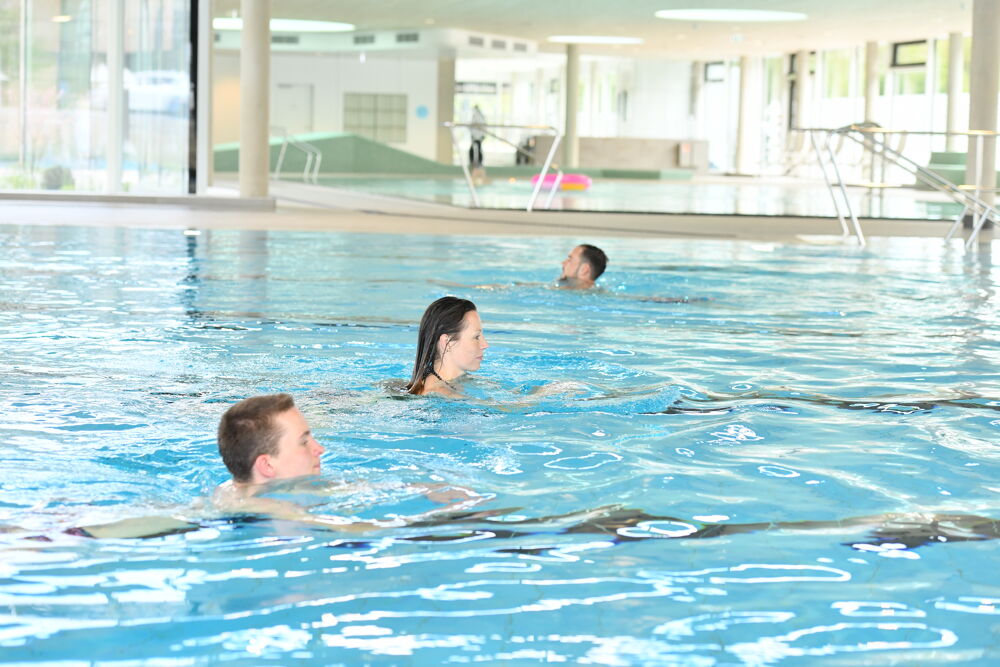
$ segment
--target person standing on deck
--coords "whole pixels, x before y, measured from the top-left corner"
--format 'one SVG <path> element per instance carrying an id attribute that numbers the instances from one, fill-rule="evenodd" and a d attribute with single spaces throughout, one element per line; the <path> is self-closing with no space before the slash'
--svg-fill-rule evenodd
<path id="1" fill-rule="evenodd" d="M 471 142 L 469 153 L 469 162 L 470 168 L 473 172 L 483 169 L 483 160 L 482 143 L 485 137 L 485 130 L 486 118 L 478 104 L 473 107 L 470 130 Z"/>

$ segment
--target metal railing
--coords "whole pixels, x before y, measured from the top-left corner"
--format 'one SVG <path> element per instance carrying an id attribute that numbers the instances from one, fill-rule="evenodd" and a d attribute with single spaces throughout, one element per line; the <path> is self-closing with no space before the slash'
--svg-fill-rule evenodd
<path id="1" fill-rule="evenodd" d="M 893 130 L 866 123 L 836 128 L 793 128 L 808 134 L 845 237 L 850 235 L 847 224 L 849 218 L 859 245 L 864 246 L 866 241 L 846 191 L 846 186 L 837 162 L 836 154 L 831 145 L 833 138 L 838 137 L 855 142 L 873 157 L 871 173 L 876 173 L 875 160 L 880 161 L 883 181 L 887 163 L 901 169 L 922 183 L 944 194 L 963 207 L 944 238 L 949 241 L 961 226 L 967 214 L 972 214 L 973 225 L 965 244 L 967 249 L 973 246 L 987 221 L 1000 222 L 1000 213 L 995 206 L 982 198 L 983 193 L 998 191 L 994 184 L 987 188 L 981 184 L 983 168 L 983 148 L 986 139 L 995 140 L 1000 133 L 991 131 L 946 132 Z M 975 141 L 976 183 L 971 185 L 956 184 L 901 153 L 906 138 L 911 135 L 928 136 L 965 136 Z M 892 138 L 897 139 L 895 147 L 889 144 Z M 831 181 L 828 166 L 836 179 Z"/>
<path id="2" fill-rule="evenodd" d="M 311 144 L 297 139 L 282 129 L 281 134 L 283 140 L 278 155 L 273 175 L 274 180 L 279 178 L 289 146 L 302 151 L 305 155 L 305 165 L 303 171 L 303 181 L 308 183 L 317 184 L 322 157 L 322 152 Z"/>
<path id="3" fill-rule="evenodd" d="M 516 152 L 530 158 L 534 156 L 520 146 L 491 131 L 491 129 L 510 129 L 533 130 L 540 133 L 550 134 L 554 137 L 552 144 L 544 161 L 526 208 L 528 212 L 534 210 L 537 199 L 545 180 L 550 167 L 555 170 L 556 176 L 552 184 L 551 190 L 545 202 L 545 209 L 551 208 L 555 193 L 559 189 L 563 176 L 563 171 L 557 165 L 553 165 L 553 158 L 560 143 L 562 136 L 557 129 L 551 126 L 537 125 L 518 125 L 475 123 L 465 123 L 443 122 L 443 126 L 449 129 L 453 145 L 461 157 L 462 151 L 455 133 L 456 128 L 469 128 L 470 136 L 473 129 L 477 130 L 514 148 Z M 463 172 L 475 207 L 480 208 L 481 206 L 475 184 L 467 164 L 463 158 L 462 163 Z"/>

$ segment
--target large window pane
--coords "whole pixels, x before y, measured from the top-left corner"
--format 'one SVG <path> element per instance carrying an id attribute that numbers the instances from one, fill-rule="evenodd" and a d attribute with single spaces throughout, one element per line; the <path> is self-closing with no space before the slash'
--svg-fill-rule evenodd
<path id="1" fill-rule="evenodd" d="M 30 0 L 23 16 L 21 0 L 0 0 L 0 189 L 30 189 L 185 193 L 188 187 L 190 83 L 189 2 L 179 0 Z M 117 7 L 122 11 L 120 35 L 114 34 L 112 13 Z M 109 178 L 109 166 L 121 164 L 121 172 Z M 117 105 L 121 122 L 110 126 Z M 26 94 L 22 95 L 21 72 L 25 72 Z M 111 72 L 108 67 L 119 61 L 121 68 Z M 117 88 L 122 91 L 121 98 L 109 93 Z M 120 59 L 112 57 L 120 43 Z"/>
<path id="2" fill-rule="evenodd" d="M 125 182 L 131 187 L 143 191 L 162 191 L 185 192 L 187 187 L 189 115 L 191 100 L 191 85 L 189 77 L 190 50 L 188 31 L 188 12 L 186 0 L 130 0 L 125 3 L 125 54 L 128 131 L 124 145 Z"/>

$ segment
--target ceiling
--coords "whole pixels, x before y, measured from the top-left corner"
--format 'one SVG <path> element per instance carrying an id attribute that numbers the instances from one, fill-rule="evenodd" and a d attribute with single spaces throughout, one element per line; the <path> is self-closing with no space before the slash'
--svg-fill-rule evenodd
<path id="1" fill-rule="evenodd" d="M 272 17 L 352 22 L 361 30 L 380 30 L 426 28 L 454 28 L 535 40 L 543 51 L 562 52 L 565 46 L 546 42 L 547 37 L 558 34 L 630 36 L 644 39 L 641 46 L 580 46 L 583 53 L 687 59 L 711 59 L 725 56 L 782 54 L 804 49 L 828 49 L 858 46 L 867 41 L 900 42 L 971 31 L 972 0 L 688 0 L 492 0 L 272 0 Z M 721 23 L 660 20 L 654 17 L 655 10 L 687 8 L 767 9 L 800 12 L 809 16 L 805 21 L 782 23 Z M 240 0 L 214 0 L 215 16 L 238 15 Z"/>

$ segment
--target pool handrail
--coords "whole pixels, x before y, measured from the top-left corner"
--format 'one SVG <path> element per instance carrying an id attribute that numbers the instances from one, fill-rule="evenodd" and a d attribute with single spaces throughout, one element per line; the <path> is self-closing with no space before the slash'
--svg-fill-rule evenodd
<path id="1" fill-rule="evenodd" d="M 293 135 L 288 134 L 285 130 L 281 128 L 282 143 L 278 155 L 273 175 L 273 179 L 279 179 L 284 160 L 289 146 L 302 150 L 306 157 L 303 173 L 303 182 L 318 184 L 319 171 L 322 160 L 322 152 L 312 144 L 299 140 Z"/>
<path id="2" fill-rule="evenodd" d="M 562 138 L 561 132 L 553 126 L 539 125 L 496 124 L 474 122 L 466 123 L 458 123 L 446 120 L 441 126 L 448 128 L 454 148 L 461 157 L 462 151 L 455 134 L 456 128 L 467 128 L 471 131 L 475 129 L 514 148 L 516 152 L 530 158 L 535 157 L 520 146 L 493 132 L 488 129 L 518 129 L 535 130 L 541 133 L 552 133 L 553 141 L 542 167 L 525 210 L 529 212 L 533 211 L 539 194 L 547 173 L 551 167 L 556 171 L 557 175 L 554 186 L 547 199 L 545 208 L 551 208 L 555 192 L 562 180 L 563 173 L 558 165 L 553 165 L 553 158 Z M 472 197 L 474 207 L 481 208 L 476 188 L 466 161 L 462 159 L 461 162 L 464 175 Z"/>
<path id="3" fill-rule="evenodd" d="M 1000 132 L 987 130 L 949 131 L 918 131 L 884 128 L 873 123 L 849 124 L 839 128 L 791 128 L 791 130 L 809 133 L 818 162 L 843 230 L 848 235 L 845 218 L 841 211 L 834 188 L 827 174 L 823 154 L 813 135 L 818 134 L 825 136 L 824 146 L 836 176 L 842 203 L 850 217 L 860 245 L 864 246 L 865 242 L 859 223 L 848 198 L 843 180 L 837 167 L 836 156 L 830 148 L 830 141 L 833 136 L 840 136 L 852 140 L 873 155 L 902 169 L 927 185 L 951 198 L 955 202 L 964 205 L 943 240 L 950 241 L 964 220 L 967 213 L 971 212 L 974 220 L 970 234 L 965 243 L 966 249 L 971 249 L 986 221 L 1000 222 L 1000 209 L 982 199 L 982 193 L 997 191 L 992 187 L 983 187 L 981 181 L 982 169 L 983 143 L 985 138 L 996 139 Z M 886 136 L 900 136 L 905 140 L 908 135 L 929 136 L 963 136 L 975 138 L 976 154 L 975 183 L 958 185 L 901 154 L 902 144 L 897 148 L 890 147 Z M 881 133 L 882 139 L 876 138 Z"/>

